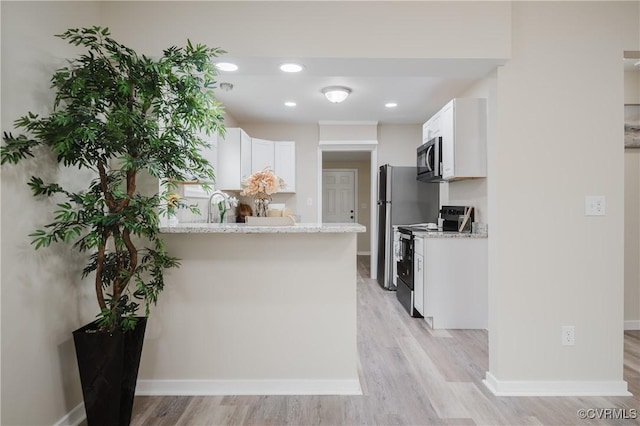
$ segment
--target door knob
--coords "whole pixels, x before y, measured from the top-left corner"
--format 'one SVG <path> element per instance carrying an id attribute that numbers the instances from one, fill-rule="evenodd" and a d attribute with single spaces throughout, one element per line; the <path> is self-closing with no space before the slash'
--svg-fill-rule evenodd
<path id="1" fill-rule="evenodd" d="M 350 216 L 351 219 L 354 219 L 354 216 Z"/>
<path id="2" fill-rule="evenodd" d="M 354 213 L 354 210 L 351 210 L 350 213 Z"/>

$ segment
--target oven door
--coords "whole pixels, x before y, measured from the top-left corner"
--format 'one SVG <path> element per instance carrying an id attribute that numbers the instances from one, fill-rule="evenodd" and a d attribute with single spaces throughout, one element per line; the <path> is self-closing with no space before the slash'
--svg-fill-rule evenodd
<path id="1" fill-rule="evenodd" d="M 407 233 L 400 229 L 399 240 L 399 257 L 397 263 L 397 268 L 398 280 L 403 282 L 411 291 L 414 287 L 413 255 L 414 243 L 413 236 L 411 233 Z"/>

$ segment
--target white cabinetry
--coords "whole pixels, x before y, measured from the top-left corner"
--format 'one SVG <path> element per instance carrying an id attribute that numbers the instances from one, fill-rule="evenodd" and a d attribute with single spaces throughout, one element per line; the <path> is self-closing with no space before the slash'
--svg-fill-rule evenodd
<path id="1" fill-rule="evenodd" d="M 425 143 L 437 136 L 441 136 L 440 116 L 441 112 L 438 112 L 427 121 L 423 126 L 423 139 L 422 143 Z"/>
<path id="2" fill-rule="evenodd" d="M 434 329 L 486 329 L 488 321 L 488 282 L 487 238 L 424 238 L 424 257 L 425 263 L 423 275 L 424 283 L 423 304 L 424 308 L 423 315 L 428 324 Z"/>
<path id="3" fill-rule="evenodd" d="M 275 172 L 275 163 L 274 142 L 267 140 L 255 138 L 252 138 L 251 143 L 252 143 L 251 150 L 251 173 L 262 170 L 268 167 L 270 169 Z"/>
<path id="4" fill-rule="evenodd" d="M 218 145 L 217 133 L 212 133 L 210 136 L 205 133 L 198 133 L 197 136 L 204 141 L 210 146 L 206 147 L 200 147 L 199 152 L 210 164 L 214 170 L 214 174 L 218 174 L 218 156 L 217 143 Z M 202 181 L 202 179 L 197 179 L 197 177 L 191 174 L 189 170 L 185 171 L 186 182 Z"/>
<path id="5" fill-rule="evenodd" d="M 424 315 L 424 242 L 424 238 L 416 234 L 414 241 L 414 308 L 422 315 Z"/>
<path id="6" fill-rule="evenodd" d="M 470 98 L 456 98 L 449 102 L 439 113 L 439 128 L 442 139 L 442 177 L 446 180 L 486 177 L 486 100 Z"/>
<path id="7" fill-rule="evenodd" d="M 220 190 L 233 191 L 239 191 L 242 189 L 241 184 L 243 178 L 251 174 L 251 152 L 252 146 L 251 139 L 241 128 L 227 128 L 225 137 L 218 142 L 218 169 L 216 175 L 216 188 Z"/>
<path id="8" fill-rule="evenodd" d="M 216 175 L 216 188 L 225 191 L 240 191 L 242 188 L 241 181 L 254 172 L 264 170 L 267 166 L 278 176 L 284 180 L 287 186 L 282 192 L 295 192 L 295 142 L 290 141 L 278 142 L 256 138 L 252 138 L 240 128 L 227 128 L 225 138 L 218 143 L 217 156 L 218 167 Z"/>
<path id="9" fill-rule="evenodd" d="M 296 182 L 295 175 L 296 177 L 296 167 L 295 142 L 291 141 L 282 141 L 280 142 L 275 142 L 274 147 L 274 155 L 275 159 L 274 164 L 274 170 L 277 176 L 281 177 L 285 181 L 286 187 L 282 192 L 294 193 L 296 190 L 295 186 Z"/>

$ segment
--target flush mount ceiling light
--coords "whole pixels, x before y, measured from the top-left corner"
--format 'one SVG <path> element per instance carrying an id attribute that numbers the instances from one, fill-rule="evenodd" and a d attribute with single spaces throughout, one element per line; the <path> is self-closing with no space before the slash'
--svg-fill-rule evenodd
<path id="1" fill-rule="evenodd" d="M 296 102 L 290 101 L 288 101 L 284 103 L 285 106 L 290 107 L 295 107 L 297 105 Z"/>
<path id="2" fill-rule="evenodd" d="M 302 71 L 303 67 L 304 66 L 294 63 L 285 63 L 280 66 L 280 68 L 283 72 L 292 73 L 296 73 Z"/>
<path id="3" fill-rule="evenodd" d="M 217 68 L 222 71 L 236 71 L 238 70 L 238 66 L 236 64 L 224 62 L 220 62 L 215 64 L 216 68 Z"/>
<path id="4" fill-rule="evenodd" d="M 322 92 L 329 101 L 333 103 L 339 103 L 344 101 L 348 96 L 351 92 L 351 89 L 346 87 L 340 86 L 330 86 L 322 89 Z"/>
<path id="5" fill-rule="evenodd" d="M 390 102 L 385 104 L 385 107 L 389 108 L 393 108 L 397 107 L 398 104 L 394 102 Z"/>

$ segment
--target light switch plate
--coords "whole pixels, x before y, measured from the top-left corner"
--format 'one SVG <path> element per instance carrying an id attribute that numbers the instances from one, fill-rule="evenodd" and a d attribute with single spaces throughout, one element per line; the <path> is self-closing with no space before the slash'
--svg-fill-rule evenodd
<path id="1" fill-rule="evenodd" d="M 585 196 L 585 216 L 604 216 L 606 213 L 606 205 L 605 196 L 598 195 L 598 196 L 593 195 L 591 196 Z"/>

